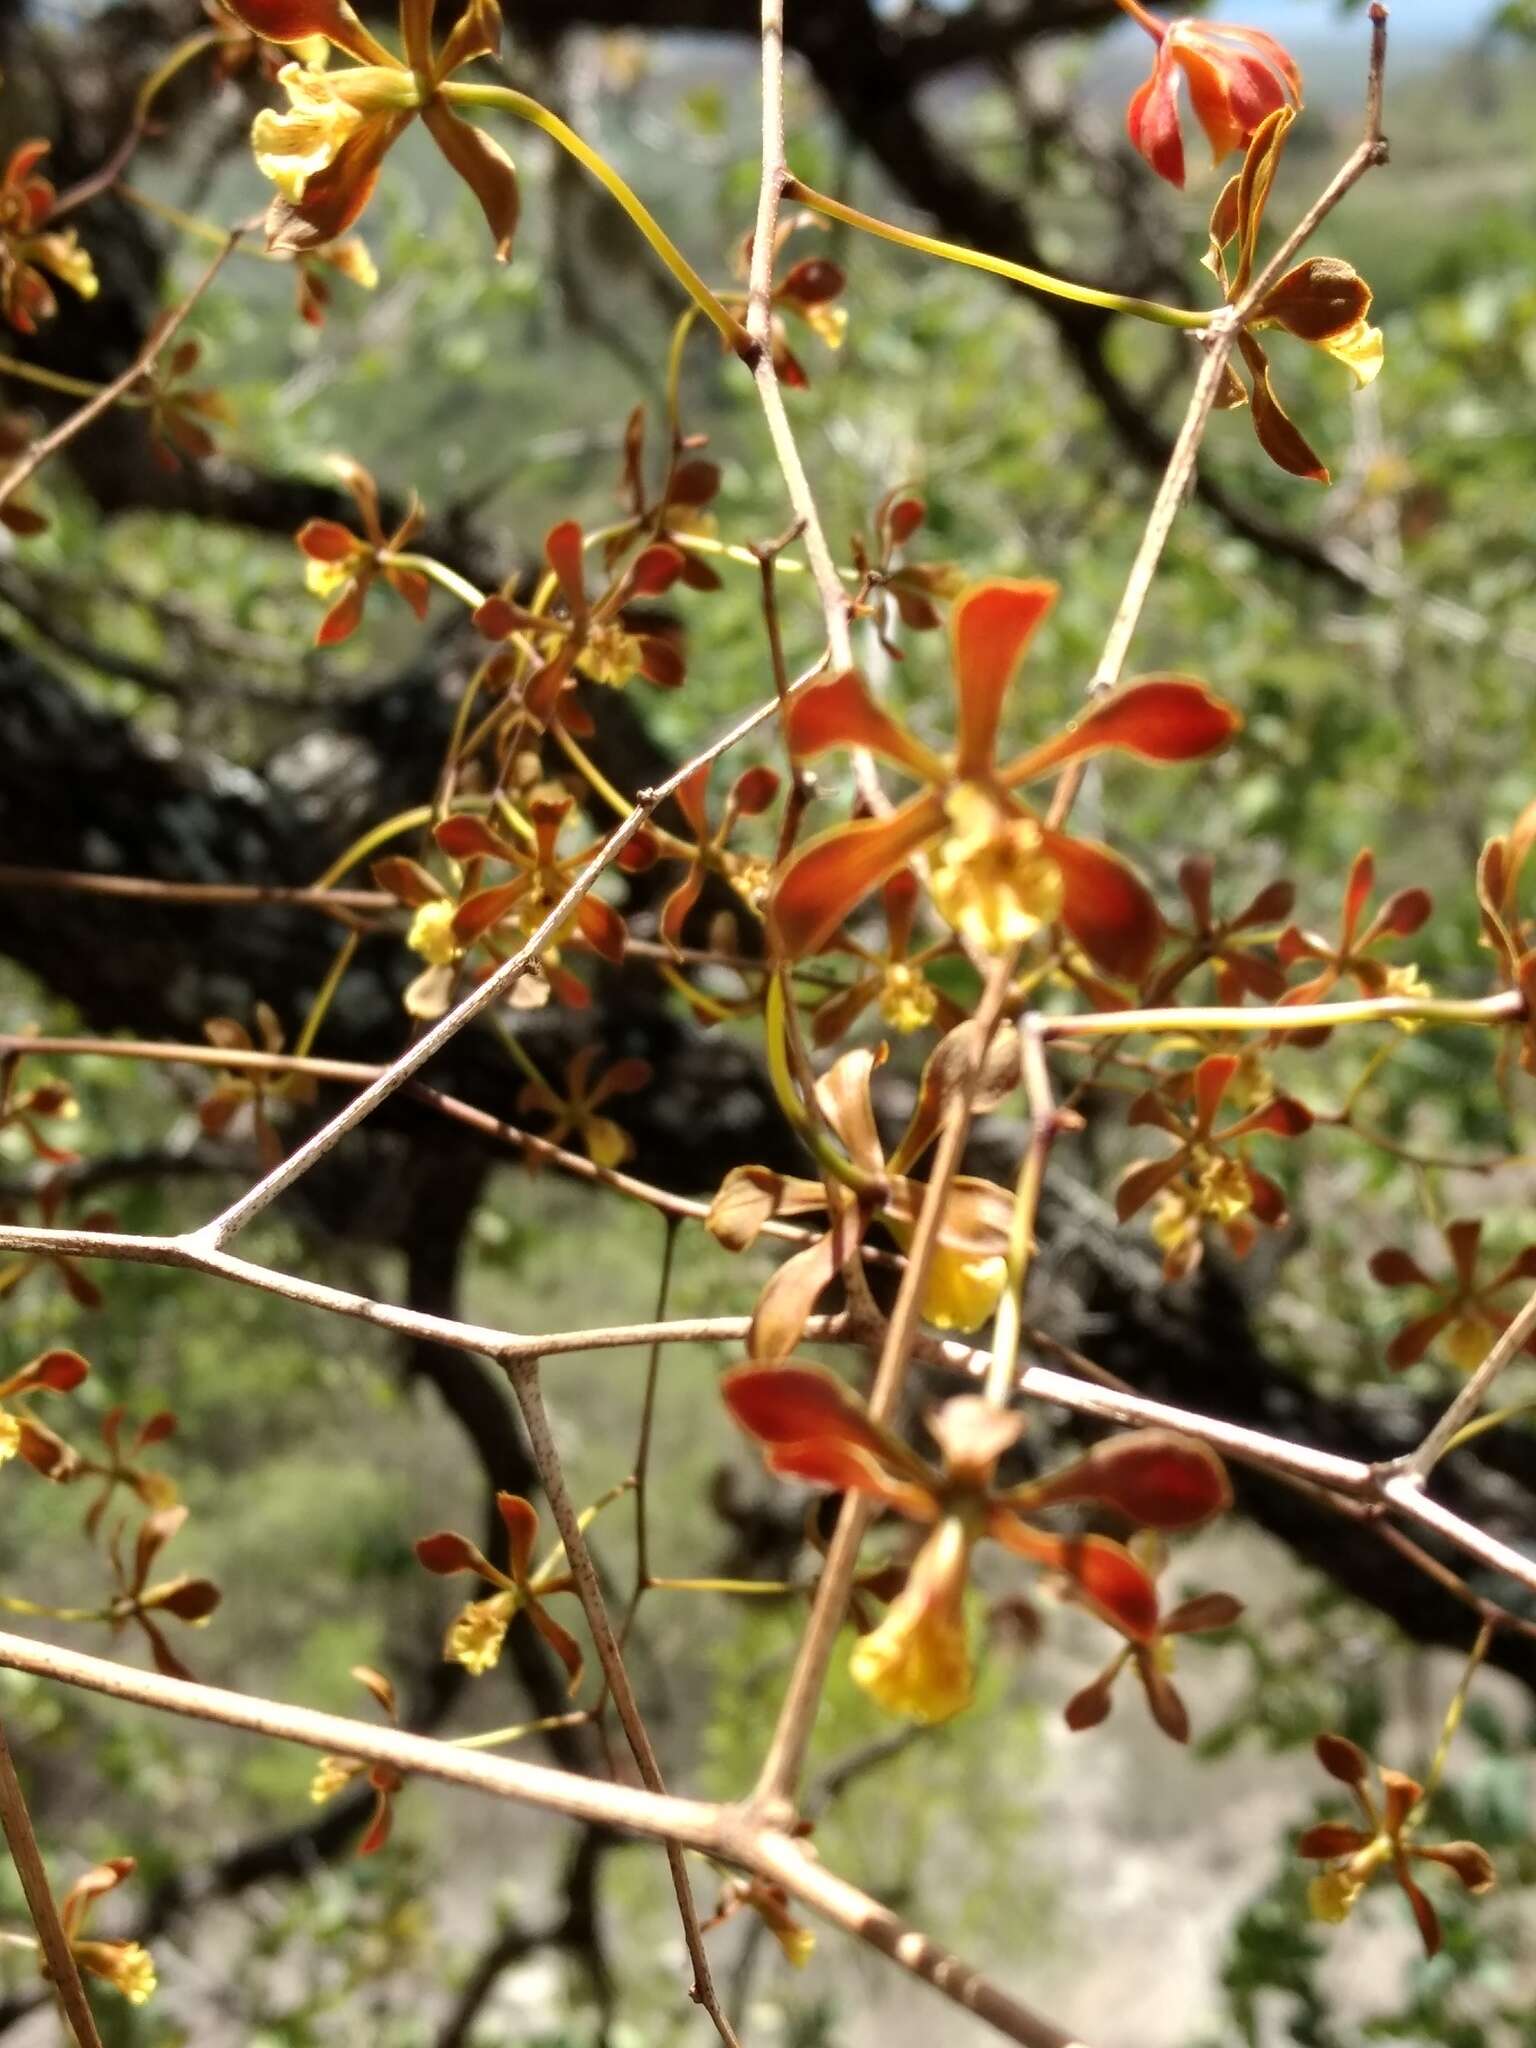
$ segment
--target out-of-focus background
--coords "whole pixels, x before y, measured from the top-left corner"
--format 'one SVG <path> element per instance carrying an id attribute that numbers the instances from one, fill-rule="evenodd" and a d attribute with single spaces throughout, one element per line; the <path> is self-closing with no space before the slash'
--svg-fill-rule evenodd
<path id="1" fill-rule="evenodd" d="M 393 155 L 363 228 L 380 276 L 370 293 L 337 278 L 323 329 L 298 322 L 288 270 L 237 259 L 194 322 L 231 419 L 201 470 L 159 469 L 132 419 L 90 439 L 35 489 L 49 532 L 0 547 L 0 861 L 209 880 L 311 880 L 368 823 L 425 798 L 472 646 L 444 600 L 424 628 L 381 602 L 346 649 L 318 656 L 291 532 L 336 505 L 322 455 L 347 451 L 398 501 L 419 490 L 441 551 L 491 580 L 532 559 L 552 518 L 612 519 L 626 416 L 647 406 L 654 460 L 675 296 L 621 216 L 532 134 L 514 134 L 526 212 L 511 264 L 494 267 L 472 202 L 416 132 Z M 900 1740 L 839 1675 L 814 1752 L 828 1858 L 1103 2048 L 1531 2047 L 1536 1996 L 1530 1746 L 1536 1662 L 1511 1638 L 1477 1689 L 1436 1822 L 1494 1851 L 1502 1889 L 1474 1905 L 1441 1891 L 1448 1952 L 1428 1965 L 1387 1887 L 1339 1931 L 1306 1920 L 1293 1834 L 1331 1806 L 1308 1744 L 1327 1725 L 1421 1771 L 1461 1664 L 1465 1616 L 1363 1533 L 1251 1480 L 1233 1522 L 1177 1549 L 1172 1584 L 1239 1593 L 1245 1622 L 1180 1654 L 1196 1739 L 1175 1753 L 1126 1687 L 1105 1730 L 1069 1737 L 1059 1709 L 1103 1658 L 1103 1632 L 1045 1595 L 993 1619 L 980 1706 L 956 1725 Z M 1177 858 L 1209 850 L 1228 905 L 1289 873 L 1304 921 L 1331 930 L 1350 857 L 1373 844 L 1385 888 L 1426 883 L 1439 906 L 1413 957 L 1437 987 L 1486 987 L 1471 884 L 1477 846 L 1536 793 L 1536 60 L 1529 8 L 1398 0 L 1386 101 L 1392 165 L 1366 179 L 1318 239 L 1373 283 L 1387 369 L 1357 398 L 1336 366 L 1280 339 L 1275 376 L 1336 480 L 1326 493 L 1269 468 L 1243 414 L 1221 415 L 1135 648 L 1134 666 L 1197 673 L 1245 709 L 1243 749 L 1197 776 L 1093 782 L 1083 816 L 1142 859 L 1172 915 Z M 386 1855 L 352 1859 L 368 1796 L 311 1809 L 308 1759 L 2 1677 L 0 1702 L 59 1875 L 102 1853 L 138 1856 L 138 1882 L 100 1924 L 152 1929 L 163 1989 L 141 2013 L 102 2003 L 109 2046 L 650 2048 L 699 2037 L 660 1859 L 412 1785 Z M 225 1588 L 219 1616 L 178 1643 L 202 1678 L 347 1712 L 372 1711 L 346 1673 L 361 1660 L 392 1672 L 412 1723 L 462 1733 L 558 1710 L 560 1685 L 520 1627 L 497 1674 L 456 1684 L 436 1653 L 454 1599 L 410 1555 L 428 1528 L 482 1529 L 488 1486 L 529 1484 L 505 1389 L 475 1364 L 149 1268 L 119 1268 L 90 1312 L 37 1272 L 0 1303 L 0 1376 L 49 1342 L 77 1344 L 94 1362 L 75 1414 L 176 1409 L 181 1429 L 156 1455 L 194 1510 L 173 1559 Z M 1008 715 L 1032 733 L 1075 707 L 1121 587 L 1192 363 L 1179 336 L 1078 314 L 843 232 L 806 228 L 794 243 L 847 269 L 845 346 L 794 335 L 810 380 L 793 417 L 837 544 L 899 483 L 928 500 L 927 553 L 978 573 L 1049 573 L 1064 593 Z M 1477 1214 L 1501 1254 L 1533 1237 L 1530 1166 L 1474 1170 L 1529 1147 L 1529 1106 L 1502 1094 L 1481 1040 L 1403 1037 L 1363 1084 L 1358 1119 L 1431 1167 L 1320 1128 L 1284 1236 L 1164 1299 L 1140 1232 L 1115 1232 L 1106 1198 L 1129 1141 L 1108 1115 L 1060 1152 L 1040 1319 L 1151 1391 L 1368 1455 L 1391 1455 L 1456 1381 L 1437 1355 L 1392 1380 L 1380 1356 L 1405 1304 L 1368 1281 L 1368 1254 L 1394 1242 L 1443 1267 L 1436 1221 Z M 1204 221 L 1219 184 L 1194 145 L 1188 194 L 1158 186 L 1123 143 L 1123 102 L 1151 53 L 1145 35 L 1097 2 L 924 8 L 790 0 L 792 162 L 810 182 L 921 229 L 1152 295 L 1202 302 Z M 250 1233 L 250 1255 L 483 1321 L 550 1331 L 650 1316 L 662 1239 L 656 1217 L 482 1152 L 405 1109 Z M 729 278 L 756 192 L 755 7 L 509 4 L 508 69 L 606 151 L 711 277 Z M 44 1029 L 199 1039 L 204 1018 L 272 1002 L 291 1036 L 333 955 L 336 934 L 286 913 L 193 912 L 0 891 L 0 1017 Z M 208 252 L 176 216 L 232 221 L 263 201 L 244 135 L 269 86 L 190 70 L 121 199 L 81 213 L 103 292 L 15 353 L 89 379 L 112 374 Z M 701 1028 L 641 964 L 600 976 L 591 1014 L 539 1013 L 518 1027 L 549 1072 L 585 1037 L 653 1061 L 659 1081 L 632 1117 L 643 1175 L 701 1194 L 740 1158 L 787 1156 L 747 1030 Z M 633 1662 L 676 1788 L 725 1795 L 750 1781 L 804 1607 L 651 1595 Z M 712 1380 L 729 1358 L 694 1346 L 662 1367 L 652 1541 L 666 1573 L 807 1574 L 799 1499 L 772 1485 L 723 1420 Z M 130 0 L 99 13 L 7 6 L 0 22 L 4 139 L 53 135 L 63 183 L 103 156 L 145 71 L 202 16 L 174 0 Z M 87 1164 L 70 1199 L 157 1231 L 196 1220 L 254 1171 L 249 1140 L 201 1133 L 193 1073 L 74 1059 Z M 802 1973 L 738 1920 L 712 1940 L 752 2048 L 969 2040 L 966 2022 L 827 1939 Z M 607 772 L 632 789 L 764 693 L 754 579 L 679 603 L 691 655 L 685 692 L 614 700 L 600 738 Z M 1237 0 L 1212 12 L 1283 36 L 1305 65 L 1308 103 L 1270 209 L 1279 228 L 1313 196 L 1359 132 L 1367 39 L 1364 6 Z M 723 467 L 720 529 L 735 540 L 777 533 L 784 511 L 747 381 L 698 337 L 685 361 L 684 418 Z M 547 1393 L 575 1487 L 590 1500 L 630 1469 L 643 1364 L 625 1352 L 552 1362 Z M 0 1490 L 0 1589 L 68 1606 L 100 1596 L 77 1502 L 9 1469 Z M 1515 1541 L 1536 1539 L 1536 1440 L 1520 1419 L 1447 1476 L 1459 1501 Z M 404 1043 L 402 947 L 368 942 L 316 1049 L 378 1059 Z M 744 1311 L 771 1265 L 680 1232 L 670 1312 Z M 944 732 L 943 652 L 933 635 L 872 666 L 921 728 Z M 1363 1057 L 1339 1044 L 1275 1060 L 1276 1076 L 1321 1110 L 1349 1102 Z M 0 1956 L 15 2048 L 57 2037 L 20 1960 Z M 517 1093 L 489 1043 L 458 1050 L 453 1085 L 508 1112 Z M 633 1534 L 622 1504 L 597 1525 L 604 1569 L 626 1586 Z M 36 1177 L 24 1147 L 0 1139 L 6 1195 L 25 1205 Z M 899 1123 L 916 1062 L 898 1049 L 881 1108 Z M 560 1734 L 526 1751 L 593 1768 L 591 1745 Z M 815 652 L 815 613 L 790 601 L 791 658 Z M 982 1141 L 1006 1161 L 1018 1130 L 995 1118 Z M 1039 1418 L 1040 1456 L 1070 1448 L 1064 1426 Z M 26 1621 L 93 1648 L 103 1631 Z"/>

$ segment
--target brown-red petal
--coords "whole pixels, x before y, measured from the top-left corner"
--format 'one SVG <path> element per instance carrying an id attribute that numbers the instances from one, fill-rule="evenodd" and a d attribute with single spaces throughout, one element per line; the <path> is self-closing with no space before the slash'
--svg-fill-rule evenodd
<path id="1" fill-rule="evenodd" d="M 1307 1829 L 1297 1838 L 1296 1853 L 1304 1858 L 1320 1860 L 1333 1860 L 1354 1854 L 1368 1845 L 1371 1837 L 1358 1827 L 1344 1822 L 1321 1822 Z"/>
<path id="2" fill-rule="evenodd" d="M 1030 1510 L 1062 1502 L 1091 1502 L 1114 1509 L 1140 1525 L 1171 1531 L 1193 1528 L 1231 1505 L 1231 1492 L 1221 1460 L 1205 1444 L 1158 1430 L 1107 1439 L 1063 1469 L 1003 1497 L 1013 1506 Z"/>
<path id="3" fill-rule="evenodd" d="M 721 1379 L 721 1392 L 735 1420 L 750 1433 L 773 1445 L 797 1444 L 813 1440 L 852 1444 L 905 1477 L 922 1478 L 924 1466 L 894 1435 L 872 1420 L 856 1395 L 829 1370 L 797 1364 L 762 1366 L 750 1364 L 728 1370 Z"/>
<path id="4" fill-rule="evenodd" d="M 493 237 L 495 260 L 507 262 L 520 215 L 520 193 L 515 167 L 504 149 L 488 133 L 456 116 L 441 98 L 433 98 L 422 108 L 422 118 L 451 167 L 468 184 L 480 206 Z"/>
<path id="5" fill-rule="evenodd" d="M 951 613 L 950 627 L 958 719 L 957 772 L 963 777 L 984 777 L 992 766 L 1002 702 L 1032 637 L 1056 601 L 1058 587 L 1051 582 L 997 579 L 970 586 L 956 599 Z"/>
<path id="6" fill-rule="evenodd" d="M 1478 1895 L 1493 1889 L 1497 1882 L 1497 1874 L 1491 1857 L 1481 1845 L 1469 1839 L 1430 1846 L 1416 1846 L 1409 1852 L 1416 1858 L 1442 1865 L 1453 1872 L 1468 1892 Z"/>
<path id="7" fill-rule="evenodd" d="M 928 792 L 910 799 L 885 818 L 858 820 L 834 828 L 808 843 L 784 868 L 771 894 L 769 916 L 772 931 L 783 954 L 793 959 L 821 949 L 855 907 L 944 827 L 944 810 L 937 795 Z"/>
<path id="8" fill-rule="evenodd" d="M 863 748 L 904 768 L 921 779 L 936 782 L 945 779 L 945 764 L 893 717 L 875 700 L 862 676 L 856 670 L 847 670 L 826 682 L 800 692 L 791 703 L 785 724 L 791 752 L 806 759 L 836 748 Z"/>
<path id="9" fill-rule="evenodd" d="M 418 1561 L 428 1570 L 438 1575 L 449 1575 L 468 1571 L 487 1578 L 495 1577 L 481 1551 L 467 1539 L 455 1532 L 445 1530 L 432 1533 L 416 1541 L 414 1548 Z"/>
<path id="10" fill-rule="evenodd" d="M 1369 1776 L 1369 1760 L 1363 1750 L 1348 1738 L 1329 1731 L 1315 1737 L 1314 1750 L 1320 1764 L 1332 1777 L 1354 1789 L 1362 1788 Z"/>
<path id="11" fill-rule="evenodd" d="M 1135 1641 L 1150 1642 L 1156 1638 L 1159 1616 L 1156 1589 L 1151 1577 L 1123 1545 L 1101 1536 L 1062 1536 L 1034 1529 L 1001 1503 L 988 1510 L 987 1534 L 1006 1548 L 1038 1564 L 1061 1572 L 1072 1581 L 1080 1596 L 1103 1618 Z"/>
<path id="12" fill-rule="evenodd" d="M 1132 983 L 1140 982 L 1154 962 L 1166 928 L 1153 897 L 1132 869 L 1106 847 L 1098 843 L 1043 829 L 1042 848 L 1061 872 L 1063 884 L 1062 922 L 1095 963 L 1117 977 Z"/>
<path id="13" fill-rule="evenodd" d="M 279 194 L 270 205 L 266 222 L 268 248 L 275 253 L 303 254 L 340 239 L 362 214 L 373 195 L 385 154 L 414 116 L 414 108 L 366 116 L 343 144 L 330 163 L 307 180 L 302 200 L 292 201 Z"/>

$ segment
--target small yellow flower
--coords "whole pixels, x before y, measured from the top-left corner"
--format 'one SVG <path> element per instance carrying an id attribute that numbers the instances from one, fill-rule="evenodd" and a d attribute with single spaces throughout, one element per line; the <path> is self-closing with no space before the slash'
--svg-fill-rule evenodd
<path id="1" fill-rule="evenodd" d="M 300 63 L 289 63 L 279 72 L 279 82 L 289 95 L 289 111 L 262 109 L 253 121 L 252 143 L 258 170 L 291 202 L 301 202 L 310 179 L 327 169 L 369 116 L 412 109 L 420 103 L 419 89 L 411 72 L 390 66 L 352 66 L 334 75 Z"/>
<path id="2" fill-rule="evenodd" d="M 1372 383 L 1382 369 L 1384 360 L 1384 342 L 1381 329 L 1370 326 L 1363 317 L 1351 327 L 1319 344 L 1325 352 L 1343 365 L 1350 373 L 1358 390 Z"/>
<path id="3" fill-rule="evenodd" d="M 1272 1099 L 1278 1091 L 1274 1078 L 1261 1051 L 1251 1045 L 1243 1049 L 1227 1093 L 1236 1106 L 1245 1112 L 1259 1108 Z"/>
<path id="4" fill-rule="evenodd" d="M 8 1412 L 0 1408 L 0 1464 L 7 1462 L 17 1453 L 21 1439 L 20 1423 Z"/>
<path id="5" fill-rule="evenodd" d="M 714 514 L 699 506 L 675 502 L 665 507 L 665 533 L 670 537 L 712 539 L 718 532 L 718 520 Z"/>
<path id="6" fill-rule="evenodd" d="M 782 1952 L 793 1967 L 803 1969 L 809 1962 L 816 1946 L 816 1938 L 813 1930 L 806 1926 L 792 1922 L 781 1926 L 773 1926 L 772 1932 Z"/>
<path id="7" fill-rule="evenodd" d="M 499 1659 L 507 1630 L 519 1603 L 517 1593 L 504 1591 L 465 1606 L 450 1625 L 445 1639 L 444 1654 L 446 1660 L 456 1662 L 476 1677 L 483 1675 L 494 1667 Z"/>
<path id="8" fill-rule="evenodd" d="M 993 1314 L 1007 1281 L 1007 1261 L 999 1254 L 971 1256 L 940 1244 L 935 1248 L 925 1290 L 922 1312 L 924 1319 L 940 1329 L 952 1329 L 967 1333 L 977 1331 Z"/>
<path id="9" fill-rule="evenodd" d="M 94 299 L 99 291 L 99 284 L 89 253 L 79 244 L 76 230 L 70 229 L 49 232 L 34 238 L 26 248 L 31 261 L 40 263 L 87 301 Z"/>
<path id="10" fill-rule="evenodd" d="M 836 351 L 843 346 L 848 326 L 849 315 L 845 307 L 819 302 L 803 305 L 799 310 L 815 335 L 830 350 Z"/>
<path id="11" fill-rule="evenodd" d="M 364 1768 L 358 1761 L 334 1755 L 323 1755 L 316 1766 L 311 1781 L 308 1795 L 311 1803 L 318 1805 L 325 1803 L 342 1791 Z"/>
<path id="12" fill-rule="evenodd" d="M 355 552 L 332 560 L 306 556 L 304 573 L 306 590 L 318 599 L 329 599 L 356 574 L 360 565 L 367 559 L 367 551 L 360 548 Z"/>
<path id="13" fill-rule="evenodd" d="M 970 1704 L 974 1682 L 962 1603 L 971 1541 L 960 1519 L 950 1515 L 930 1535 L 913 1566 L 906 1585 L 876 1629 L 858 1639 L 848 1666 L 854 1681 L 888 1711 L 929 1725 L 949 1719 Z"/>
<path id="14" fill-rule="evenodd" d="M 152 1955 L 138 1942 L 84 1939 L 71 1942 L 72 1955 L 82 1969 L 109 1984 L 129 2003 L 135 2006 L 145 2004 L 157 1988 L 157 1978 Z"/>
<path id="15" fill-rule="evenodd" d="M 1440 1340 L 1440 1348 L 1448 1359 L 1460 1370 L 1469 1374 L 1476 1370 L 1493 1346 L 1500 1332 L 1490 1318 L 1472 1309 L 1459 1315 L 1444 1331 Z"/>
<path id="16" fill-rule="evenodd" d="M 1348 1917 L 1364 1887 L 1362 1883 L 1350 1877 L 1345 1869 L 1335 1869 L 1320 1873 L 1309 1882 L 1307 1897 L 1309 1911 L 1313 1918 L 1334 1925 L 1342 1924 Z"/>
<path id="17" fill-rule="evenodd" d="M 634 1149 L 633 1143 L 626 1132 L 612 1119 L 604 1116 L 588 1116 L 582 1130 L 582 1138 L 586 1151 L 594 1164 L 611 1170 L 619 1168 L 630 1158 Z"/>
<path id="18" fill-rule="evenodd" d="M 614 688 L 623 688 L 640 670 L 644 651 L 638 637 L 616 624 L 610 623 L 594 627 L 589 634 L 578 658 L 582 671 L 594 682 Z"/>
<path id="19" fill-rule="evenodd" d="M 354 235 L 345 237 L 316 251 L 313 260 L 335 270 L 349 281 L 365 290 L 375 290 L 379 281 L 379 274 L 372 255 L 362 237 Z"/>
<path id="20" fill-rule="evenodd" d="M 941 914 L 966 941 L 994 953 L 1006 951 L 1060 916 L 1065 893 L 1060 867 L 1043 852 L 1043 830 L 1034 819 L 1008 817 L 986 791 L 971 783 L 961 783 L 945 797 L 945 811 L 954 829 L 941 843 L 931 882 L 933 899 Z"/>
<path id="21" fill-rule="evenodd" d="M 737 854 L 732 856 L 732 864 L 727 878 L 738 896 L 759 917 L 764 914 L 774 871 L 774 863 L 766 857 L 749 854 Z"/>
<path id="22" fill-rule="evenodd" d="M 1221 1224 L 1230 1223 L 1247 1212 L 1252 1205 L 1252 1189 L 1242 1166 L 1235 1160 L 1220 1153 L 1211 1153 L 1202 1160 L 1197 1153 L 1192 1163 L 1196 1168 L 1194 1188 L 1195 1203 L 1199 1213 Z"/>
<path id="23" fill-rule="evenodd" d="M 884 974 L 878 1000 L 882 1017 L 893 1030 L 909 1034 L 924 1029 L 933 1021 L 938 1005 L 937 992 L 918 969 L 900 961 L 889 964 Z"/>
<path id="24" fill-rule="evenodd" d="M 462 950 L 453 932 L 454 908 L 452 903 L 439 899 L 422 904 L 415 912 L 406 939 L 407 946 L 434 967 L 450 966 L 459 956 Z"/>

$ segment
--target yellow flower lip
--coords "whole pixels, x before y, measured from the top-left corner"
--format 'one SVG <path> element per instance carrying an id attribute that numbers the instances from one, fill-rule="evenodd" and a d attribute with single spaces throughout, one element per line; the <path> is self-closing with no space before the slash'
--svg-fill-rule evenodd
<path id="1" fill-rule="evenodd" d="M 615 622 L 595 627 L 589 635 L 578 657 L 578 666 L 594 683 L 621 689 L 640 669 L 642 651 L 638 638 Z"/>
<path id="2" fill-rule="evenodd" d="M 410 71 L 394 66 L 354 66 L 334 74 L 292 62 L 281 69 L 278 79 L 290 98 L 287 113 L 265 108 L 255 116 L 250 136 L 258 169 L 294 204 L 302 201 L 309 181 L 330 167 L 346 144 L 370 117 L 417 110 L 425 101 L 421 85 Z"/>
<path id="3" fill-rule="evenodd" d="M 130 2005 L 145 2004 L 156 1990 L 158 1981 L 152 1956 L 140 1943 L 131 1941 L 77 1939 L 69 1945 L 80 1967 L 110 1984 Z"/>
<path id="4" fill-rule="evenodd" d="M 937 1328 L 974 1332 L 991 1318 L 1007 1282 L 1007 1261 L 1001 1254 L 970 1256 L 941 1244 L 935 1247 L 923 1302 L 922 1315 Z"/>
<path id="5" fill-rule="evenodd" d="M 406 939 L 407 947 L 434 967 L 448 966 L 461 955 L 462 950 L 453 931 L 454 908 L 448 901 L 440 900 L 422 904 L 414 914 Z"/>
<path id="6" fill-rule="evenodd" d="M 1043 851 L 1043 832 L 1034 818 L 1010 816 L 988 790 L 973 782 L 960 782 L 945 797 L 945 810 L 954 830 L 941 844 L 931 879 L 932 897 L 941 914 L 966 941 L 995 954 L 1024 941 L 1061 914 L 1065 888 L 1059 866 Z"/>
<path id="7" fill-rule="evenodd" d="M 1311 1880 L 1307 1894 L 1309 1912 L 1313 1918 L 1331 1925 L 1341 1925 L 1349 1916 L 1363 1888 L 1361 1883 L 1350 1878 L 1344 1869 L 1322 1872 Z"/>
<path id="8" fill-rule="evenodd" d="M 508 1627 L 521 1601 L 516 1591 L 503 1591 L 483 1599 L 467 1603 L 450 1626 L 445 1645 L 445 1658 L 459 1664 L 474 1676 L 482 1676 L 498 1663 Z"/>
<path id="9" fill-rule="evenodd" d="M 963 1606 L 971 1536 L 960 1516 L 947 1516 L 925 1542 L 903 1589 L 878 1627 L 858 1640 L 850 1657 L 850 1676 L 886 1710 L 929 1725 L 947 1720 L 969 1705 L 975 1687 Z"/>
<path id="10" fill-rule="evenodd" d="M 932 1022 L 938 1008 L 938 994 L 919 970 L 903 962 L 893 962 L 885 970 L 878 999 L 882 1017 L 891 1028 L 905 1034 L 924 1029 Z"/>

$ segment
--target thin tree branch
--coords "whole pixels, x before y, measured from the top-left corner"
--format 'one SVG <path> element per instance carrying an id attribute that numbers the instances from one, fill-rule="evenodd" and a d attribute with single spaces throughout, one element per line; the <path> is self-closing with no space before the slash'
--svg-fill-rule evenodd
<path id="1" fill-rule="evenodd" d="M 615 1710 L 646 1788 L 659 1796 L 665 1793 L 663 1776 L 610 1621 L 598 1576 L 569 1490 L 542 1398 L 537 1357 L 528 1358 L 511 1369 L 512 1385 L 522 1413 L 532 1451 Z M 697 1908 L 681 1845 L 668 1841 L 667 1859 L 694 1978 L 692 1994 L 729 2048 L 741 2048 L 738 2039 L 722 2009 L 716 1993 Z"/>
<path id="2" fill-rule="evenodd" d="M 128 367 L 76 411 L 31 445 L 0 478 L 0 508 L 7 504 L 45 462 L 127 395 L 163 353 L 239 244 L 251 224 L 245 222 L 229 232 L 216 256 L 173 312 L 159 325 Z"/>
<path id="3" fill-rule="evenodd" d="M 789 420 L 773 356 L 772 315 L 773 274 L 780 202 L 789 172 L 785 158 L 783 0 L 761 0 L 762 89 L 762 166 L 750 264 L 746 326 L 757 346 L 752 372 L 776 457 L 796 521 L 802 529 L 806 555 L 822 606 L 832 667 L 840 672 L 853 666 L 847 598 Z"/>
<path id="4" fill-rule="evenodd" d="M 808 1846 L 764 1827 L 740 1810 L 583 1777 L 544 1766 L 473 1752 L 377 1723 L 367 1723 L 164 1676 L 0 1632 L 0 1665 L 105 1696 L 397 1769 L 645 1839 L 676 1843 L 769 1878 L 810 1909 L 866 1943 L 1023 2048 L 1086 2048 L 1086 2044 L 1008 1996 L 977 1971 L 819 1864 Z"/>
<path id="5" fill-rule="evenodd" d="M 1409 1456 L 1402 1469 L 1404 1478 L 1424 1479 L 1448 1449 L 1463 1427 L 1478 1414 L 1491 1387 L 1536 1332 L 1536 1293 L 1532 1294 L 1491 1346 L 1488 1353 L 1414 1451 Z"/>
<path id="6" fill-rule="evenodd" d="M 101 2048 L 101 2041 L 77 1965 L 58 1912 L 4 1730 L 0 1724 L 0 1820 L 28 1904 L 46 1966 L 78 2048 Z"/>

